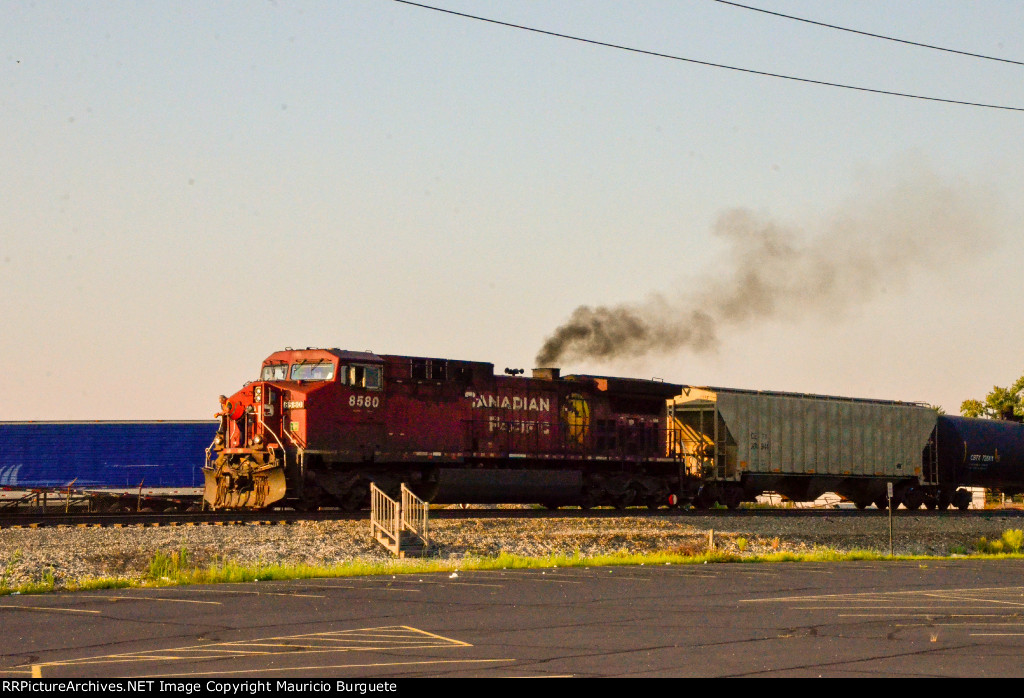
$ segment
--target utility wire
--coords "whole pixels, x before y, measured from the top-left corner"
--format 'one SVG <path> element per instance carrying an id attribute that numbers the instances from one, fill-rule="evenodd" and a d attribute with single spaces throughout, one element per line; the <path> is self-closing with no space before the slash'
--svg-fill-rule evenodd
<path id="1" fill-rule="evenodd" d="M 828 28 L 915 46 L 967 56 L 982 59 L 1003 62 L 1018 65 L 1024 65 L 1024 62 L 963 51 L 922 43 L 887 36 L 848 28 L 816 21 L 742 4 L 728 0 L 712 0 L 715 2 L 757 12 Z"/>
<path id="2" fill-rule="evenodd" d="M 904 93 L 824 81 L 773 73 L 710 62 L 605 42 L 579 37 L 469 14 L 407 0 L 392 0 L 398 3 L 451 15 L 559 38 L 656 57 L 751 74 L 825 86 L 854 90 L 871 93 L 936 102 L 1010 111 L 1024 112 L 1024 107 L 1017 107 L 964 101 Z"/>

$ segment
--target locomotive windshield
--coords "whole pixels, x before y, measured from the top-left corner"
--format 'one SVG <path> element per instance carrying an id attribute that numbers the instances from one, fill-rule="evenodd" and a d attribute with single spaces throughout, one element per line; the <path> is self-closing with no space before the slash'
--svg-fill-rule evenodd
<path id="1" fill-rule="evenodd" d="M 293 364 L 291 370 L 291 379 L 296 381 L 301 380 L 317 380 L 328 381 L 333 380 L 335 373 L 334 365 L 329 362 L 315 362 L 313 363 L 301 363 Z"/>
<path id="2" fill-rule="evenodd" d="M 275 381 L 286 380 L 287 376 L 288 368 L 287 364 L 278 364 L 276 365 L 272 365 L 264 366 L 261 373 L 261 380 L 266 381 Z"/>

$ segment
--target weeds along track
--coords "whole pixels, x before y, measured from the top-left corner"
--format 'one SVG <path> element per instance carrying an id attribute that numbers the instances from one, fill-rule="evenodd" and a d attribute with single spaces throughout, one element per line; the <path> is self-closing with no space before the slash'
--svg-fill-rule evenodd
<path id="1" fill-rule="evenodd" d="M 22 510 L 16 513 L 0 513 L 0 529 L 68 526 L 89 527 L 163 526 L 203 525 L 214 526 L 239 525 L 280 525 L 300 522 L 369 520 L 370 511 L 364 510 L 355 512 L 327 509 L 307 512 L 277 509 L 260 511 L 209 511 L 168 513 L 140 512 L 98 513 Z M 691 518 L 709 518 L 727 520 L 738 520 L 754 518 L 826 519 L 838 518 L 873 519 L 889 517 L 888 511 L 823 508 L 753 508 L 700 510 L 696 509 L 598 508 L 585 510 L 574 508 L 555 510 L 525 506 L 493 508 L 431 508 L 429 516 L 434 519 L 445 520 L 474 519 L 576 519 L 650 517 L 684 520 Z M 1007 508 L 961 511 L 898 510 L 892 514 L 894 519 L 923 518 L 969 519 L 974 518 L 1024 518 L 1024 510 Z"/>

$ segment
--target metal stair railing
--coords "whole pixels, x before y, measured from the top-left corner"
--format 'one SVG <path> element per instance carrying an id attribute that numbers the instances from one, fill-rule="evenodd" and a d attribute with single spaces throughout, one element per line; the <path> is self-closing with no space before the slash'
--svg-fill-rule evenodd
<path id="1" fill-rule="evenodd" d="M 423 554 L 429 547 L 428 522 L 429 505 L 410 491 L 403 482 L 401 486 L 401 501 L 395 501 L 371 482 L 371 512 L 370 517 L 372 537 L 398 557 L 404 557 L 406 553 Z M 419 540 L 411 545 L 402 541 L 406 530 Z"/>
<path id="2" fill-rule="evenodd" d="M 400 543 L 400 524 L 399 503 L 389 497 L 372 482 L 370 487 L 371 497 L 371 513 L 370 520 L 372 537 L 393 553 L 399 555 Z"/>
<path id="3" fill-rule="evenodd" d="M 402 483 L 401 492 L 400 525 L 402 529 L 410 531 L 423 541 L 423 547 L 429 547 L 428 520 L 429 505 L 418 497 Z"/>

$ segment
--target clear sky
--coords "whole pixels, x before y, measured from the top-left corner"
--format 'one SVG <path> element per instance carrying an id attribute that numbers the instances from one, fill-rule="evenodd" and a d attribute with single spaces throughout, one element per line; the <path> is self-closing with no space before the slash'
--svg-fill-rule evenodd
<path id="1" fill-rule="evenodd" d="M 217 397 L 256 377 L 260 360 L 281 347 L 318 346 L 478 360 L 530 370 L 545 341 L 582 306 L 637 313 L 667 323 L 657 347 L 630 344 L 613 356 L 562 355 L 562 372 L 658 377 L 681 383 L 926 401 L 956 413 L 960 403 L 1024 373 L 1021 270 L 1024 265 L 1024 112 L 963 106 L 794 82 L 567 40 L 381 0 L 139 3 L 11 0 L 0 4 L 0 346 L 0 420 L 208 418 L 217 410 Z M 887 91 L 1024 108 L 1024 65 L 973 58 L 820 27 L 706 0 L 437 0 L 429 4 L 493 19 L 689 59 Z M 1013 0 L 748 0 L 751 5 L 836 26 L 1024 62 L 1024 4 Z M 714 341 L 700 346 L 672 340 L 704 315 L 714 324 Z"/>

